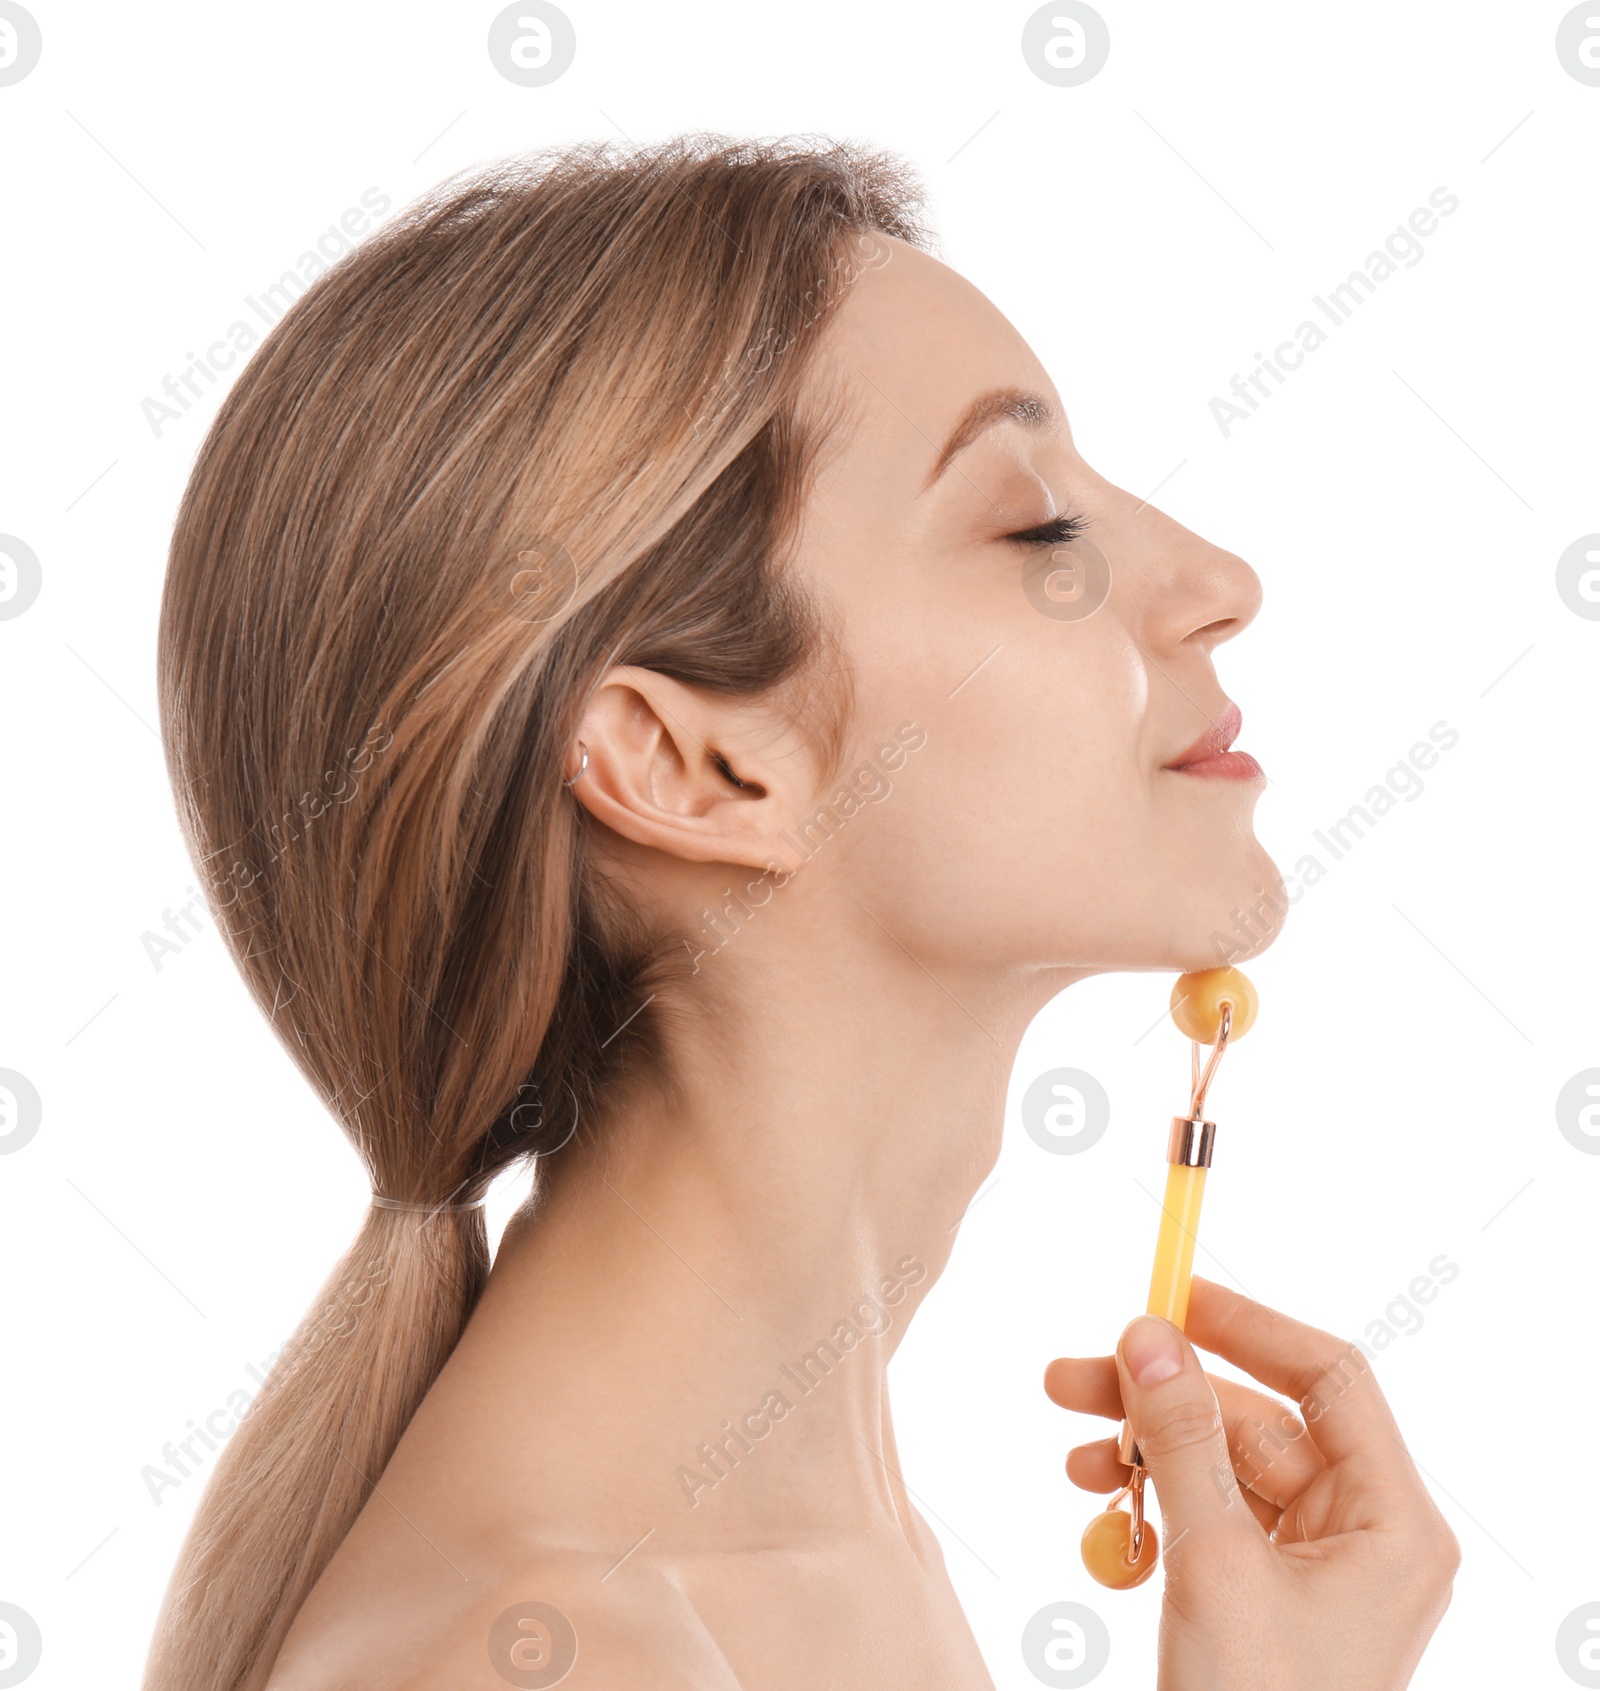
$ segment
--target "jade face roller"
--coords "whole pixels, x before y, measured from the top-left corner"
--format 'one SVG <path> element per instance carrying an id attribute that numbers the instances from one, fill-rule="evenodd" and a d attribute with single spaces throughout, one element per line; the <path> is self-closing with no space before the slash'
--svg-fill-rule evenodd
<path id="1" fill-rule="evenodd" d="M 1146 1311 L 1183 1328 L 1187 1313 L 1194 1251 L 1206 1177 L 1212 1161 L 1217 1124 L 1204 1118 L 1206 1094 L 1228 1043 L 1246 1034 L 1255 1019 L 1259 1001 L 1251 981 L 1237 968 L 1220 968 L 1180 975 L 1171 995 L 1171 1014 L 1179 1030 L 1191 1039 L 1191 1090 L 1188 1114 L 1172 1119 L 1168 1149 L 1168 1173 Z M 1129 1426 L 1124 1422 L 1118 1444 L 1118 1458 L 1131 1467 L 1130 1479 L 1085 1529 L 1080 1547 L 1084 1565 L 1095 1581 L 1122 1590 L 1140 1584 L 1153 1572 L 1159 1554 L 1157 1533 L 1144 1517 L 1145 1467 Z M 1200 1052 L 1202 1043 L 1213 1046 L 1202 1071 Z M 1130 1500 L 1129 1513 L 1119 1508 L 1124 1496 Z"/>

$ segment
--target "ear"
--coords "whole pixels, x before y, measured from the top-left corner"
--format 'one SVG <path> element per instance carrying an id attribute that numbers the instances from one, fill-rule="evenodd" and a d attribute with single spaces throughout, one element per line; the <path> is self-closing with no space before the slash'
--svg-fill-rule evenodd
<path id="1" fill-rule="evenodd" d="M 778 835 L 809 797 L 808 781 L 814 774 L 802 735 L 760 707 L 635 666 L 617 666 L 608 672 L 590 700 L 575 737 L 587 752 L 587 767 L 575 743 L 564 771 L 568 779 L 584 768 L 569 790 L 593 817 L 628 840 L 687 861 L 732 864 L 762 869 L 787 857 Z"/>

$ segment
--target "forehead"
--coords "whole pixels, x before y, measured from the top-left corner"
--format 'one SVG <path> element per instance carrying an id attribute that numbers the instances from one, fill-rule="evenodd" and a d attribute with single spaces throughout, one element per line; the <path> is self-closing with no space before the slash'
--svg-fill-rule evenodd
<path id="1" fill-rule="evenodd" d="M 1036 393 L 1060 410 L 1054 387 L 1027 342 L 981 290 L 939 260 L 895 238 L 881 238 L 890 255 L 887 264 L 861 273 L 820 336 L 809 380 L 817 399 L 825 398 L 835 422 L 835 446 L 845 445 L 864 473 L 889 478 L 910 497 L 920 494 L 953 430 L 976 399 L 1004 388 Z"/>

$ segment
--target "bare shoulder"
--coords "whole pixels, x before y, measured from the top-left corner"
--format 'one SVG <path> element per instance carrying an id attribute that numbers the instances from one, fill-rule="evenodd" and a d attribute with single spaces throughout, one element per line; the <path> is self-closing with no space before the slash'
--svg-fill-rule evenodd
<path id="1" fill-rule="evenodd" d="M 436 1648 L 397 1675 L 391 1668 L 384 1681 L 391 1691 L 506 1691 L 506 1687 L 542 1688 L 560 1685 L 564 1691 L 636 1691 L 647 1684 L 654 1691 L 744 1691 L 675 1572 L 663 1564 L 636 1558 L 615 1567 L 610 1559 L 579 1554 L 539 1558 L 468 1601 L 441 1633 Z"/>
<path id="2" fill-rule="evenodd" d="M 915 1683 L 925 1691 L 965 1691 L 991 1682 L 941 1564 L 928 1565 L 905 1542 L 744 1544 L 707 1550 L 641 1548 L 626 1555 L 540 1550 L 502 1561 L 495 1572 L 451 1586 L 411 1584 L 372 1571 L 329 1596 L 280 1656 L 264 1691 L 538 1691 L 557 1686 L 570 1691 L 804 1691 L 821 1686 L 889 1687 Z"/>

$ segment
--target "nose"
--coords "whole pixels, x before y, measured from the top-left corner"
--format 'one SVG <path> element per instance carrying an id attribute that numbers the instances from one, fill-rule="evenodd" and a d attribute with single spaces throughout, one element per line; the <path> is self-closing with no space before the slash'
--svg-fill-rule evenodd
<path id="1" fill-rule="evenodd" d="M 1140 513 L 1139 527 L 1145 530 L 1143 552 L 1145 561 L 1144 638 L 1153 646 L 1173 653 L 1193 649 L 1206 654 L 1247 627 L 1260 610 L 1263 592 L 1259 576 L 1243 559 L 1209 542 L 1152 507 Z"/>

